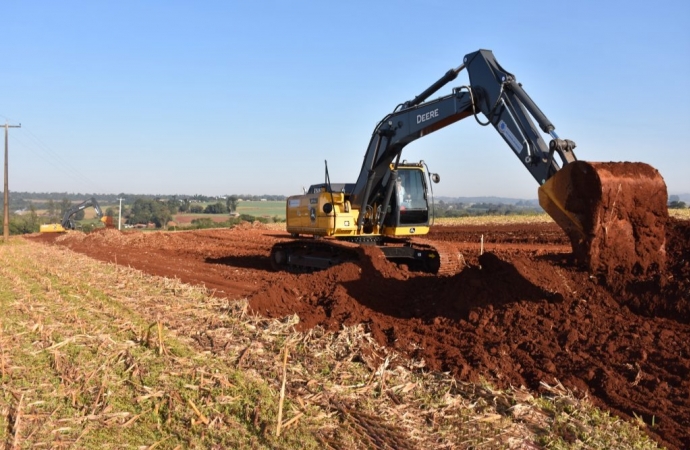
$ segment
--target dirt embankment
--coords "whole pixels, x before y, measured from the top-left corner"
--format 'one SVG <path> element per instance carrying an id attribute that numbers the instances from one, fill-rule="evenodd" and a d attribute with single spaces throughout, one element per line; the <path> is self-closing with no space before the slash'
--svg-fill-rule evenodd
<path id="1" fill-rule="evenodd" d="M 596 404 L 626 418 L 640 417 L 650 425 L 649 433 L 669 448 L 683 448 L 690 435 L 690 222 L 670 220 L 665 237 L 666 265 L 641 276 L 631 275 L 612 284 L 575 266 L 568 239 L 557 226 L 546 224 L 434 228 L 429 239 L 453 243 L 464 255 L 470 266 L 454 277 L 442 278 L 411 272 L 376 257 L 359 265 L 346 264 L 313 274 L 295 274 L 271 271 L 268 255 L 273 243 L 289 238 L 286 233 L 267 229 L 259 225 L 230 229 L 172 233 L 120 233 L 110 230 L 89 235 L 37 236 L 29 238 L 65 246 L 104 261 L 132 266 L 152 274 L 178 278 L 188 283 L 202 283 L 229 299 L 247 297 L 256 312 L 273 318 L 298 313 L 302 330 L 319 325 L 334 330 L 345 324 L 365 323 L 379 342 L 424 362 L 428 369 L 450 371 L 463 380 L 487 379 L 498 386 L 524 385 L 539 392 L 541 381 L 552 383 L 556 379 L 580 395 L 588 395 Z M 482 235 L 485 254 L 479 254 Z"/>

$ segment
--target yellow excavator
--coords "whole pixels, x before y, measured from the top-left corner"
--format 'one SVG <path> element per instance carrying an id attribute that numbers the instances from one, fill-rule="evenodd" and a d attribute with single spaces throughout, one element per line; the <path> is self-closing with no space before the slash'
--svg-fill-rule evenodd
<path id="1" fill-rule="evenodd" d="M 595 163 L 576 161 L 574 141 L 558 137 L 554 126 L 517 81 L 515 76 L 501 67 L 490 50 L 479 50 L 465 56 L 462 65 L 451 70 L 416 97 L 397 106 L 377 124 L 367 148 L 358 178 L 354 183 L 331 183 L 327 166 L 324 183 L 311 185 L 305 193 L 288 197 L 286 206 L 287 230 L 294 239 L 276 244 L 271 250 L 271 263 L 276 269 L 316 270 L 361 257 L 358 245 L 378 246 L 387 259 L 441 275 L 452 275 L 462 269 L 463 259 L 452 246 L 423 240 L 433 219 L 430 208 L 430 182 L 439 182 L 439 176 L 429 172 L 424 162 L 414 163 L 400 160 L 403 148 L 414 141 L 465 118 L 472 117 L 482 126 L 492 126 L 539 185 L 539 204 L 570 237 L 576 257 L 586 265 L 592 262 L 592 249 L 604 244 L 612 222 L 631 237 L 641 235 L 662 221 L 666 212 L 666 186 L 656 170 L 642 163 Z M 661 220 L 651 224 L 623 212 L 621 189 L 640 199 L 654 192 L 657 199 L 650 212 Z M 426 100 L 464 70 L 468 72 L 469 84 L 453 88 L 451 93 L 432 100 Z M 628 252 L 634 258 L 637 243 L 633 242 Z M 655 248 L 663 254 L 663 241 Z M 541 133 L 550 137 L 547 145 Z M 487 177 L 492 172 L 488 162 Z"/>
<path id="2" fill-rule="evenodd" d="M 112 217 L 104 215 L 102 209 L 94 197 L 72 207 L 64 213 L 61 223 L 45 224 L 40 226 L 40 233 L 62 233 L 76 229 L 76 224 L 72 217 L 87 207 L 93 207 L 96 213 L 96 216 L 106 227 L 113 226 Z"/>

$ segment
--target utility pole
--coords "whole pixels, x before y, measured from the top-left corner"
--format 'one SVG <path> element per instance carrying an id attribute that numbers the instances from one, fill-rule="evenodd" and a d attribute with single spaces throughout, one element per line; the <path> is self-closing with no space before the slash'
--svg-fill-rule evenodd
<path id="1" fill-rule="evenodd" d="M 8 177 L 8 134 L 9 128 L 20 128 L 22 124 L 16 125 L 9 125 L 6 121 L 5 128 L 5 141 L 4 164 L 4 210 L 3 235 L 5 244 L 9 238 L 9 200 Z"/>
<path id="2" fill-rule="evenodd" d="M 120 232 L 121 228 L 121 220 L 122 206 L 122 202 L 123 198 L 119 198 L 119 208 L 118 225 L 118 229 Z"/>

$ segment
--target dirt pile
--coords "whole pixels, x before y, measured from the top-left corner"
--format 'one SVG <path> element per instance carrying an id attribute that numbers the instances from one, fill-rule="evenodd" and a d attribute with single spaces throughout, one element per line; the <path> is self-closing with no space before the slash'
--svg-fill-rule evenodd
<path id="1" fill-rule="evenodd" d="M 588 396 L 599 406 L 627 418 L 641 417 L 649 426 L 648 432 L 669 448 L 683 448 L 690 434 L 690 221 L 670 221 L 666 231 L 666 267 L 649 271 L 648 277 L 629 277 L 627 284 L 612 286 L 573 265 L 567 236 L 554 224 L 454 227 L 435 227 L 427 238 L 455 245 L 465 256 L 470 266 L 454 277 L 441 278 L 404 270 L 381 258 L 367 258 L 363 264 L 343 264 L 318 273 L 298 274 L 271 271 L 268 255 L 273 244 L 290 238 L 285 232 L 252 228 L 174 233 L 128 234 L 66 238 L 55 243 L 55 237 L 37 236 L 32 238 L 61 245 L 105 261 L 128 265 L 156 275 L 175 277 L 190 283 L 202 283 L 226 298 L 248 297 L 255 313 L 278 318 L 298 313 L 302 330 L 317 326 L 335 330 L 346 324 L 364 323 L 378 342 L 418 360 L 427 369 L 451 372 L 464 381 L 486 379 L 498 387 L 524 385 L 538 392 L 542 381 L 552 385 L 556 379 L 578 394 Z M 482 236 L 485 254 L 479 254 Z"/>
<path id="2" fill-rule="evenodd" d="M 628 279 L 625 290 L 614 292 L 587 273 L 569 265 L 570 255 L 515 250 L 509 246 L 497 245 L 492 252 L 476 257 L 476 265 L 449 279 L 440 279 L 402 271 L 379 259 L 335 267 L 323 272 L 299 276 L 299 284 L 279 289 L 267 287 L 250 296 L 251 305 L 259 313 L 277 317 L 296 312 L 303 321 L 299 324 L 304 330 L 318 325 L 334 330 L 344 324 L 365 323 L 379 342 L 423 361 L 429 369 L 452 372 L 460 378 L 478 381 L 486 377 L 500 386 L 523 385 L 539 391 L 541 380 L 550 383 L 559 380 L 580 395 L 588 395 L 599 405 L 625 417 L 640 417 L 656 427 L 650 430 L 667 446 L 682 448 L 682 443 L 689 438 L 690 400 L 686 394 L 690 388 L 690 345 L 684 340 L 689 337 L 690 308 L 688 304 L 688 234 L 690 227 L 686 222 L 673 222 L 669 228 L 670 270 L 656 276 L 669 278 L 663 286 L 647 279 L 639 284 Z"/>

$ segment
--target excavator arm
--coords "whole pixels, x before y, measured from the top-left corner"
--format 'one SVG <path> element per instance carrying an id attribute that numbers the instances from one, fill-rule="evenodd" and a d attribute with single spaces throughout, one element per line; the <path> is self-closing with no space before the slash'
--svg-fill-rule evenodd
<path id="1" fill-rule="evenodd" d="M 101 220 L 104 216 L 103 212 L 98 202 L 93 197 L 73 207 L 66 211 L 61 222 L 61 226 L 66 230 L 74 230 L 76 227 L 72 217 L 73 216 L 80 211 L 88 207 L 93 207 L 96 213 L 96 216 Z"/>
<path id="2" fill-rule="evenodd" d="M 501 67 L 490 50 L 480 50 L 466 55 L 461 66 L 451 70 L 416 97 L 399 105 L 376 126 L 367 149 L 359 176 L 349 196 L 353 208 L 359 211 L 357 230 L 376 219 L 382 224 L 386 213 L 382 206 L 389 202 L 402 150 L 409 143 L 472 115 L 480 125 L 492 125 L 540 186 L 538 192 L 540 205 L 568 235 L 576 259 L 593 271 L 611 274 L 624 272 L 649 273 L 665 264 L 665 224 L 668 217 L 666 185 L 658 171 L 645 163 L 602 163 L 578 161 L 573 152 L 576 145 L 573 141 L 559 138 L 552 123 L 538 107 L 512 74 Z M 456 88 L 449 94 L 427 102 L 429 97 L 455 78 L 463 69 L 468 71 L 469 85 Z M 547 146 L 544 135 L 550 138 Z M 382 213 L 377 215 L 376 204 Z"/>

